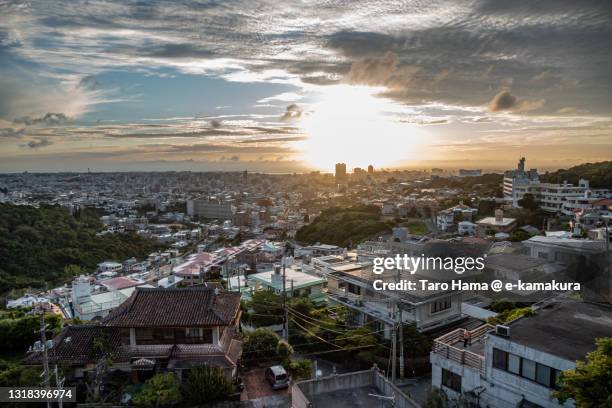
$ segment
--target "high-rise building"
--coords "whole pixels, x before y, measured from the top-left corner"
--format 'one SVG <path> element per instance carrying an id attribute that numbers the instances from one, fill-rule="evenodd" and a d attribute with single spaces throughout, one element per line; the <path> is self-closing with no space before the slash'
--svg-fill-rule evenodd
<path id="1" fill-rule="evenodd" d="M 336 163 L 335 168 L 335 178 L 336 184 L 345 184 L 347 181 L 346 164 L 344 163 Z"/>
<path id="2" fill-rule="evenodd" d="M 368 174 L 372 175 L 374 173 L 374 169 L 373 165 L 369 164 L 367 170 Z"/>

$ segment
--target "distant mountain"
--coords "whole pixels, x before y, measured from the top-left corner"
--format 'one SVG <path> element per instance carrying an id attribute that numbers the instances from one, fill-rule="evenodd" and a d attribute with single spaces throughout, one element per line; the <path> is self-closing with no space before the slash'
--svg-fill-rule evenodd
<path id="1" fill-rule="evenodd" d="M 547 173 L 540 176 L 541 181 L 553 183 L 562 183 L 564 180 L 574 184 L 577 184 L 580 178 L 586 179 L 590 181 L 590 187 L 595 188 L 605 188 L 612 189 L 612 161 L 603 161 L 605 162 L 591 163 L 587 163 L 575 166 L 568 169 L 561 169 L 554 172 Z"/>
<path id="2" fill-rule="evenodd" d="M 81 269 L 85 272 L 92 272 L 99 262 L 106 260 L 122 261 L 131 257 L 144 258 L 157 248 L 157 244 L 134 233 L 97 236 L 97 232 L 102 230 L 103 226 L 96 214 L 91 210 L 78 211 L 74 216 L 64 208 L 57 206 L 42 206 L 38 208 L 27 206 L 18 206 L 10 204 L 0 204 L 0 293 L 4 293 L 12 289 L 31 287 L 49 287 L 69 281 L 74 273 Z"/>

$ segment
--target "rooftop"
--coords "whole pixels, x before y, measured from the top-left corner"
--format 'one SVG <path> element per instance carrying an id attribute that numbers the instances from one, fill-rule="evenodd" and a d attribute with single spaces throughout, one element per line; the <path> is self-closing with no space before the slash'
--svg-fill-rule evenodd
<path id="1" fill-rule="evenodd" d="M 203 287 L 177 288 L 145 288 L 137 287 L 133 294 L 123 303 L 102 320 L 103 325 L 113 327 L 183 327 L 222 326 L 230 324 L 238 313 L 240 305 L 240 293 L 217 292 L 215 288 Z"/>
<path id="2" fill-rule="evenodd" d="M 295 289 L 326 283 L 326 280 L 294 269 L 290 267 L 286 267 L 285 270 L 287 288 L 293 287 Z M 282 270 L 281 273 L 281 278 L 277 281 L 273 281 L 274 270 L 253 274 L 248 276 L 248 280 L 252 280 L 264 285 L 272 287 L 275 289 L 282 290 Z"/>
<path id="3" fill-rule="evenodd" d="M 571 361 L 582 359 L 590 352 L 596 349 L 595 339 L 601 337 L 610 337 L 612 333 L 612 306 L 569 299 L 559 299 L 540 309 L 535 316 L 521 318 L 509 324 L 510 328 L 510 340 L 537 350 L 561 357 Z"/>
<path id="4" fill-rule="evenodd" d="M 504 226 L 508 226 L 515 222 L 517 220 L 514 218 L 509 218 L 503 217 L 502 220 L 498 221 L 495 217 L 486 217 L 482 219 L 477 221 L 476 223 L 480 225 L 485 225 Z"/>

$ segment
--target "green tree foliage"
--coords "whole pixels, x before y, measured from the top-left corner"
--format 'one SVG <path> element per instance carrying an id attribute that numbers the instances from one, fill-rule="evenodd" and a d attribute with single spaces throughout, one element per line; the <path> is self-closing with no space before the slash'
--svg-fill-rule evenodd
<path id="1" fill-rule="evenodd" d="M 531 236 L 529 233 L 521 229 L 515 229 L 510 235 L 510 236 L 509 240 L 513 242 L 518 242 L 526 240 L 530 238 Z"/>
<path id="2" fill-rule="evenodd" d="M 307 359 L 303 359 L 293 360 L 287 359 L 282 364 L 285 369 L 293 381 L 296 381 L 309 379 L 312 377 L 313 365 L 312 361 Z"/>
<path id="3" fill-rule="evenodd" d="M 489 324 L 502 324 L 507 323 L 516 319 L 522 316 L 529 317 L 534 316 L 535 312 L 529 307 L 524 307 L 520 308 L 509 309 L 504 311 L 498 314 L 497 316 L 489 318 L 488 321 Z"/>
<path id="4" fill-rule="evenodd" d="M 310 224 L 299 229 L 296 234 L 296 239 L 301 242 L 312 244 L 317 243 L 322 243 L 343 246 L 348 246 L 352 244 L 356 244 L 373 236 L 378 234 L 390 232 L 390 225 L 381 220 L 380 208 L 374 206 L 355 206 L 347 208 L 333 207 L 322 211 L 320 215 Z"/>
<path id="5" fill-rule="evenodd" d="M 246 360 L 273 358 L 277 358 L 278 356 L 279 336 L 270 329 L 260 328 L 254 331 L 243 334 L 242 343 L 243 351 L 242 356 Z"/>
<path id="6" fill-rule="evenodd" d="M 227 400 L 233 394 L 234 390 L 232 382 L 225 376 L 221 368 L 217 367 L 201 366 L 190 370 L 189 374 L 182 384 L 182 393 L 186 401 L 190 404 L 203 404 L 216 401 Z"/>
<path id="7" fill-rule="evenodd" d="M 182 397 L 179 385 L 173 373 L 156 373 L 153 377 L 146 381 L 144 387 L 133 397 L 133 403 L 138 406 L 155 407 L 175 405 L 182 401 Z"/>
<path id="8" fill-rule="evenodd" d="M 528 193 L 527 192 L 518 202 L 518 203 L 521 207 L 532 211 L 536 211 L 539 207 L 539 205 L 535 198 L 532 194 Z"/>
<path id="9" fill-rule="evenodd" d="M 8 204 L 0 204 L 0 293 L 16 288 L 35 287 L 43 287 L 48 284 L 57 284 L 70 280 L 73 274 L 83 269 L 87 271 L 95 269 L 98 263 L 105 260 L 115 260 L 120 261 L 132 257 L 143 258 L 157 248 L 156 244 L 133 233 L 99 236 L 95 235 L 104 228 L 94 211 L 87 209 L 81 210 L 73 216 L 64 208 L 57 206 L 42 206 L 38 208 Z M 75 270 L 71 265 L 80 268 Z"/>
<path id="10" fill-rule="evenodd" d="M 280 340 L 277 345 L 276 349 L 276 353 L 278 357 L 283 358 L 288 358 L 292 353 L 293 355 L 293 349 L 291 345 L 287 342 L 284 340 Z"/>
<path id="11" fill-rule="evenodd" d="M 261 290 L 253 293 L 252 300 L 245 305 L 253 312 L 246 316 L 247 318 L 253 326 L 258 327 L 283 323 L 283 313 L 282 301 L 280 296 L 270 291 Z"/>
<path id="12" fill-rule="evenodd" d="M 12 318 L 10 314 L 4 314 L 0 320 L 0 349 L 5 350 L 10 350 L 13 352 L 25 352 L 35 341 L 40 340 L 40 315 L 36 314 L 27 314 L 20 317 Z M 48 326 L 46 336 L 50 338 L 61 330 L 62 324 L 61 318 L 53 314 L 45 314 L 45 322 Z"/>
<path id="13" fill-rule="evenodd" d="M 0 360 L 0 386 L 6 387 L 13 386 L 17 386 L 21 387 L 38 385 L 40 382 L 40 376 L 41 372 L 40 369 L 32 367 L 26 367 L 18 363 L 2 360 Z"/>
<path id="14" fill-rule="evenodd" d="M 560 389 L 553 394 L 562 403 L 569 399 L 575 400 L 577 408 L 603 408 L 612 406 L 612 337 L 606 338 L 600 338 L 596 340 L 597 349 L 587 355 L 586 361 L 578 361 L 575 369 L 566 371 L 561 374 L 560 383 Z"/>
<path id="15" fill-rule="evenodd" d="M 562 183 L 563 181 L 567 181 L 573 184 L 578 184 L 579 179 L 581 178 L 589 180 L 591 188 L 612 188 L 612 161 L 604 161 L 606 162 L 591 163 L 587 163 L 572 167 L 568 169 L 561 169 L 554 172 L 548 173 L 540 176 L 540 180 L 544 182 L 557 183 Z"/>
<path id="16" fill-rule="evenodd" d="M 494 215 L 494 211 L 496 207 L 496 205 L 495 201 L 491 200 L 480 200 L 478 204 L 478 215 L 481 216 L 490 216 Z"/>

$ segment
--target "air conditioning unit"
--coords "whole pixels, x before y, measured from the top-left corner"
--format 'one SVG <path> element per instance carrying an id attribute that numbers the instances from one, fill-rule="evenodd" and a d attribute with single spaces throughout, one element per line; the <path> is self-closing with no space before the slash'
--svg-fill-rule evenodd
<path id="1" fill-rule="evenodd" d="M 495 333 L 498 335 L 506 337 L 509 337 L 510 335 L 510 327 L 508 326 L 500 325 L 496 325 L 495 329 Z"/>

